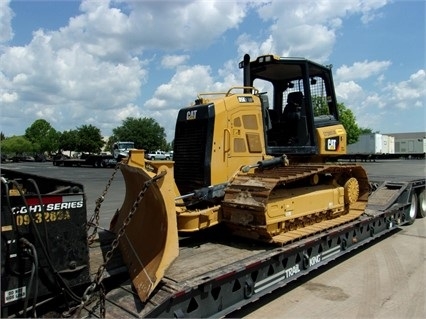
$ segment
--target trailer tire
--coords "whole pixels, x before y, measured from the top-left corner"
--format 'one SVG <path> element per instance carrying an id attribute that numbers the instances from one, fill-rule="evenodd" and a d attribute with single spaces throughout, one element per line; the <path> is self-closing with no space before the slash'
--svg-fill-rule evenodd
<path id="1" fill-rule="evenodd" d="M 412 192 L 411 197 L 411 202 L 408 214 L 407 219 L 409 225 L 413 224 L 416 218 L 418 210 L 419 203 L 418 202 L 418 197 L 416 193 L 414 192 Z"/>
<path id="2" fill-rule="evenodd" d="M 417 216 L 418 218 L 422 218 L 426 217 L 426 189 L 424 189 L 418 193 L 418 207 Z"/>

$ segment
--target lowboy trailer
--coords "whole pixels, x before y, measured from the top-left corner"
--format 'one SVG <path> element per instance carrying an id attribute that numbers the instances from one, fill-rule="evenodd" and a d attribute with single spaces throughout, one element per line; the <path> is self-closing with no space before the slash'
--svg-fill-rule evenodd
<path id="1" fill-rule="evenodd" d="M 106 315 L 111 318 L 128 317 L 192 318 L 211 317 L 223 317 L 275 290 L 282 287 L 344 255 L 392 231 L 401 226 L 413 223 L 416 217 L 424 217 L 426 208 L 425 191 L 425 178 L 404 180 L 378 181 L 374 183 L 377 188 L 369 197 L 367 209 L 358 219 L 341 225 L 339 220 L 327 221 L 339 225 L 328 230 L 312 234 L 308 233 L 303 239 L 277 247 L 225 235 L 219 238 L 210 232 L 217 230 L 211 230 L 193 237 L 180 239 L 179 256 L 172 265 L 151 298 L 145 303 L 141 302 L 132 288 L 130 280 L 125 276 L 122 283 L 118 286 L 113 278 L 122 270 L 126 271 L 119 258 L 106 270 L 112 274 L 107 280 L 109 289 L 105 296 Z M 90 253 L 99 256 L 100 247 L 106 244 L 101 251 L 109 251 L 105 233 L 96 247 L 92 247 Z M 91 315 L 99 316 L 99 313 L 90 311 Z M 227 230 L 220 230 L 224 235 Z"/>
<path id="2" fill-rule="evenodd" d="M 11 317 L 34 314 L 40 317 L 55 315 L 73 315 L 77 317 L 106 317 L 111 318 L 134 317 L 222 317 L 228 314 L 362 246 L 404 225 L 413 223 L 416 217 L 424 217 L 426 208 L 425 191 L 425 178 L 397 178 L 372 182 L 374 189 L 369 197 L 367 209 L 356 219 L 342 224 L 342 217 L 324 222 L 331 223 L 326 231 L 304 228 L 306 235 L 298 234 L 301 239 L 278 246 L 233 236 L 221 225 L 179 239 L 179 254 L 147 302 L 142 302 L 133 288 L 127 269 L 116 246 L 118 236 L 106 230 L 98 230 L 95 240 L 85 241 L 90 235 L 86 230 L 86 201 L 81 184 L 64 181 L 3 169 L 2 174 L 2 317 Z M 103 289 L 94 289 L 98 279 Z M 322 229 L 321 225 L 310 226 Z M 32 212 L 32 219 L 26 212 Z M 31 250 L 32 245 L 38 253 Z M 37 264 L 38 270 L 31 266 Z"/>
<path id="3" fill-rule="evenodd" d="M 72 167 L 75 166 L 80 167 L 80 166 L 103 167 L 114 167 L 116 163 L 114 160 L 114 164 L 110 164 L 114 159 L 113 155 L 103 155 L 91 154 L 81 158 L 69 158 L 62 156 L 53 159 L 53 165 L 56 166 Z"/>

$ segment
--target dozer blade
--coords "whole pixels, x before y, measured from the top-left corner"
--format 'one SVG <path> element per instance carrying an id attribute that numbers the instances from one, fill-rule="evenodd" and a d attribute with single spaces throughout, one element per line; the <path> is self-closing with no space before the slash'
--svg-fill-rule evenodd
<path id="1" fill-rule="evenodd" d="M 172 166 L 172 162 L 164 162 L 164 165 L 158 165 L 158 169 L 154 173 L 140 167 L 144 162 L 142 152 L 142 157 L 135 156 L 140 162 L 129 160 L 129 164 L 121 164 L 120 167 L 125 180 L 126 194 L 123 204 L 111 223 L 111 229 L 119 235 L 119 247 L 123 260 L 128 268 L 131 280 L 141 300 L 146 301 L 154 289 L 163 277 L 166 270 L 178 255 L 178 238 L 174 198 L 174 180 Z M 166 172 L 164 176 L 151 183 L 139 203 L 135 204 L 142 196 L 141 191 L 147 183 L 157 174 Z M 135 212 L 129 219 L 130 212 Z"/>

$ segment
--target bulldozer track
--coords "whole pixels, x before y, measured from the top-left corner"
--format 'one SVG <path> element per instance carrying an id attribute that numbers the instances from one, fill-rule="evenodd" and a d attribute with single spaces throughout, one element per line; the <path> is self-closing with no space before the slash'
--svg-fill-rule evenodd
<path id="1" fill-rule="evenodd" d="M 366 206 L 370 188 L 365 171 L 361 166 L 352 164 L 296 164 L 265 170 L 256 170 L 252 173 L 239 173 L 234 177 L 226 191 L 224 202 L 224 213 L 225 219 L 236 234 L 248 237 L 254 237 L 271 242 L 277 243 L 282 245 L 343 224 L 358 218 L 364 211 Z M 274 195 L 274 190 L 281 188 L 291 189 L 297 187 L 305 187 L 308 191 L 310 186 L 324 184 L 333 184 L 337 187 L 343 187 L 345 194 L 344 212 L 337 213 L 337 211 L 329 210 L 318 211 L 286 220 L 286 226 L 276 226 L 282 229 L 279 234 L 269 231 L 270 225 L 256 223 L 255 218 L 244 212 L 257 212 L 254 214 L 267 214 L 268 203 Z M 354 186 L 353 178 L 358 183 Z"/>
<path id="2" fill-rule="evenodd" d="M 287 232 L 277 235 L 273 237 L 273 241 L 277 243 L 283 244 L 307 237 L 310 235 L 319 233 L 325 230 L 333 228 L 344 224 L 354 220 L 360 216 L 364 211 L 352 211 L 347 214 L 334 219 L 321 222 L 314 225 L 309 226 L 296 230 Z"/>
<path id="3" fill-rule="evenodd" d="M 328 174 L 344 173 L 356 169 L 362 169 L 361 166 L 352 164 L 325 164 L 321 165 L 309 164 L 292 164 L 294 165 L 279 167 L 268 170 L 257 170 L 253 173 L 241 174 L 237 174 L 230 184 L 231 188 L 242 187 L 251 187 L 253 180 L 256 180 L 268 182 L 275 182 L 275 187 L 278 183 L 283 184 L 293 182 L 313 175 L 314 174 Z"/>

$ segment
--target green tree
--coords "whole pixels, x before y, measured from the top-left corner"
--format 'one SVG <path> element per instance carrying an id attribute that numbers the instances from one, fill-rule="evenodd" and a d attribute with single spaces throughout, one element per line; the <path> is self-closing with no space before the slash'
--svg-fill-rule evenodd
<path id="1" fill-rule="evenodd" d="M 373 133 L 372 129 L 368 128 L 360 128 L 360 134 L 369 134 Z M 380 132 L 375 132 L 378 133 Z"/>
<path id="2" fill-rule="evenodd" d="M 76 151 L 92 153 L 97 153 L 101 152 L 101 150 L 105 143 L 103 140 L 100 129 L 92 125 L 84 125 L 77 128 L 77 147 Z"/>
<path id="3" fill-rule="evenodd" d="M 5 136 L 3 132 L 0 132 L 0 141 L 5 139 Z"/>
<path id="4" fill-rule="evenodd" d="M 74 130 L 64 131 L 60 136 L 59 141 L 59 145 L 60 149 L 65 150 L 81 152 L 94 153 L 99 153 L 103 147 L 104 143 L 100 130 L 94 126 L 90 125 L 84 125 Z"/>
<path id="5" fill-rule="evenodd" d="M 77 130 L 68 130 L 70 131 L 65 131 L 60 135 L 59 140 L 59 149 L 62 150 L 67 150 L 71 152 L 72 151 L 76 150 L 78 145 L 78 134 Z"/>
<path id="6" fill-rule="evenodd" d="M 112 142 L 121 141 L 131 141 L 135 143 L 135 147 L 141 149 L 145 149 L 146 151 L 150 151 L 159 149 L 163 150 L 167 148 L 167 144 L 165 131 L 153 118 L 138 118 L 128 117 L 123 121 L 122 125 L 112 130 L 114 135 L 110 138 Z"/>
<path id="7" fill-rule="evenodd" d="M 25 137 L 33 144 L 33 148 L 35 152 L 42 153 L 46 152 L 51 153 L 58 150 L 59 144 L 59 139 L 60 133 L 55 130 L 46 120 L 42 119 L 37 119 L 32 125 L 26 129 L 25 133 Z"/>
<path id="8" fill-rule="evenodd" d="M 337 104 L 339 112 L 340 120 L 340 121 L 345 128 L 347 135 L 347 142 L 348 144 L 352 144 L 358 141 L 359 135 L 361 134 L 361 130 L 359 126 L 357 125 L 355 116 L 351 110 L 345 107 L 343 103 L 339 103 Z"/>
<path id="9" fill-rule="evenodd" d="M 326 101 L 326 98 L 321 96 L 312 96 L 312 102 L 314 114 L 314 116 L 327 115 L 330 113 L 329 110 L 328 105 Z"/>
<path id="10" fill-rule="evenodd" d="M 6 138 L 0 142 L 0 150 L 2 154 L 8 154 L 21 155 L 25 153 L 32 153 L 34 152 L 33 145 L 28 139 L 23 136 L 11 136 L 13 137 Z"/>
<path id="11" fill-rule="evenodd" d="M 346 131 L 347 135 L 347 143 L 352 144 L 358 141 L 359 135 L 365 130 L 370 130 L 366 128 L 362 130 L 357 124 L 355 116 L 352 111 L 345 106 L 344 103 L 337 103 L 337 107 L 339 115 L 339 119 L 341 123 L 344 127 Z M 312 100 L 314 112 L 314 116 L 329 114 L 329 110 L 328 105 L 325 98 L 319 97 L 313 97 Z"/>

